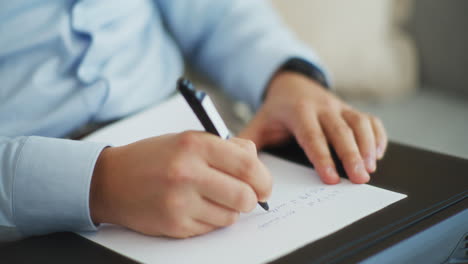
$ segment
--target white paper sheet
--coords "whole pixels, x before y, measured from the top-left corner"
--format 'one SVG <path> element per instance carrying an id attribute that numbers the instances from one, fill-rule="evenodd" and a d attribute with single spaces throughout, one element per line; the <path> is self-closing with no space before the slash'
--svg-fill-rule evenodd
<path id="1" fill-rule="evenodd" d="M 368 185 L 355 185 L 344 179 L 340 184 L 331 186 L 323 184 L 314 170 L 262 153 L 261 158 L 274 177 L 273 193 L 269 202 L 271 210 L 267 213 L 258 207 L 251 213 L 241 215 L 239 221 L 232 226 L 215 231 L 208 234 L 187 239 L 156 238 L 142 235 L 118 226 L 102 225 L 97 233 L 82 233 L 82 236 L 138 261 L 148 263 L 261 263 L 275 259 L 296 249 L 330 234 L 405 197 L 401 194 Z M 191 129 L 202 130 L 201 126 L 192 112 L 179 95 L 164 104 L 106 128 L 90 136 L 87 140 L 108 142 L 114 145 L 121 145 L 152 136 Z"/>
<path id="2" fill-rule="evenodd" d="M 125 145 L 145 138 L 152 137 L 169 133 L 175 133 L 187 130 L 197 130 L 204 131 L 203 127 L 195 115 L 181 95 L 178 94 L 167 101 L 161 104 L 141 112 L 135 115 L 99 130 L 85 138 L 84 140 L 109 143 L 115 146 Z"/>

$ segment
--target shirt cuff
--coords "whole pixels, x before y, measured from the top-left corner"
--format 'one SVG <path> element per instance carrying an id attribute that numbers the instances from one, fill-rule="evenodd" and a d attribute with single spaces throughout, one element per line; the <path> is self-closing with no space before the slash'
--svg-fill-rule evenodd
<path id="1" fill-rule="evenodd" d="M 90 217 L 89 202 L 90 184 L 95 164 L 101 152 L 108 145 L 97 143 L 31 136 L 27 138 L 19 156 L 14 178 L 13 189 L 13 217 L 18 229 L 24 236 L 37 235 L 59 231 L 88 231 L 97 230 Z"/>
<path id="2" fill-rule="evenodd" d="M 307 61 L 300 58 L 291 58 L 284 64 L 283 64 L 279 71 L 287 71 L 299 73 L 308 78 L 317 82 L 325 88 L 330 89 L 331 87 L 323 71 L 313 64 Z"/>

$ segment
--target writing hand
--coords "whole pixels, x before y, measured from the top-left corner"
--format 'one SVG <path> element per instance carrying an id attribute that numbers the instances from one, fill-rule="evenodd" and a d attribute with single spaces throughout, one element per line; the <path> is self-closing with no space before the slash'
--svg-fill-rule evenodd
<path id="1" fill-rule="evenodd" d="M 107 148 L 100 155 L 93 175 L 90 198 L 91 217 L 95 223 L 111 223 L 121 225 L 145 234 L 158 236 L 160 235 L 181 238 L 202 234 L 223 226 L 230 225 L 235 222 L 241 212 L 248 212 L 254 209 L 258 201 L 266 201 L 272 190 L 272 179 L 266 168 L 258 159 L 255 145 L 251 141 L 239 139 L 224 140 L 208 133 L 191 131 L 178 134 L 171 134 L 144 140 L 124 146 Z"/>
<path id="2" fill-rule="evenodd" d="M 371 115 L 359 112 L 343 102 L 317 83 L 297 73 L 289 72 L 278 72 L 272 80 L 267 91 L 265 101 L 254 118 L 240 134 L 241 137 L 254 141 L 259 148 L 266 145 L 272 145 L 280 143 L 288 139 L 291 135 L 295 137 L 316 169 L 321 178 L 325 183 L 334 184 L 339 182 L 339 177 L 336 171 L 335 165 L 331 157 L 328 143 L 334 147 L 351 181 L 355 183 L 367 183 L 370 178 L 369 173 L 376 171 L 376 160 L 383 157 L 387 144 L 387 137 L 382 122 L 377 118 Z"/>

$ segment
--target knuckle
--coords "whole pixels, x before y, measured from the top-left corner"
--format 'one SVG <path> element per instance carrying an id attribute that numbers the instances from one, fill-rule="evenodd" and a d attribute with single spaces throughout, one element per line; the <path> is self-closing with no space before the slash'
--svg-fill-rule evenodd
<path id="1" fill-rule="evenodd" d="M 257 154 L 257 151 L 256 144 L 251 140 L 239 138 L 235 138 L 231 141 L 233 142 L 246 151 L 251 154 Z"/>
<path id="2" fill-rule="evenodd" d="M 180 133 L 179 142 L 178 140 L 179 146 L 183 149 L 196 149 L 198 148 L 200 143 L 200 139 L 199 135 L 195 134 L 197 133 L 193 131 L 188 131 Z"/>
<path id="3" fill-rule="evenodd" d="M 302 99 L 299 99 L 295 106 L 296 112 L 298 114 L 302 114 L 308 112 L 311 106 L 311 101 L 304 98 L 300 98 Z"/>
<path id="4" fill-rule="evenodd" d="M 249 152 L 257 154 L 257 148 L 255 143 L 251 140 L 245 140 L 246 147 Z"/>
<path id="5" fill-rule="evenodd" d="M 303 134 L 301 142 L 304 146 L 308 146 L 315 145 L 316 142 L 325 140 L 325 138 L 322 132 L 312 129 L 308 129 L 303 132 Z"/>
<path id="6" fill-rule="evenodd" d="M 349 126 L 343 125 L 339 124 L 341 125 L 335 125 L 331 128 L 334 130 L 330 132 L 335 133 L 341 136 L 342 137 L 349 137 L 353 136 L 353 132 L 351 128 Z"/>
<path id="7" fill-rule="evenodd" d="M 248 181 L 253 178 L 257 167 L 257 163 L 255 159 L 249 158 L 248 157 L 244 159 L 242 163 L 241 174 L 240 176 L 245 180 Z"/>
<path id="8" fill-rule="evenodd" d="M 190 182 L 194 179 L 194 175 L 193 172 L 188 169 L 187 166 L 183 166 L 183 162 L 178 161 L 180 160 L 175 160 L 170 166 L 168 177 L 168 179 L 169 183 L 176 184 L 181 184 L 185 183 Z"/>
<path id="9" fill-rule="evenodd" d="M 318 114 L 319 119 L 322 123 L 326 123 L 330 121 L 328 120 L 332 120 L 336 118 L 336 115 L 334 111 L 323 111 Z"/>
<path id="10" fill-rule="evenodd" d="M 368 122 L 368 118 L 366 115 L 354 110 L 350 109 L 343 111 L 343 115 L 345 118 L 351 125 L 356 126 L 360 126 Z"/>
<path id="11" fill-rule="evenodd" d="M 304 100 L 301 100 L 293 107 L 295 116 L 297 116 L 297 119 L 301 121 L 299 122 L 302 122 L 311 118 L 311 116 L 313 116 L 315 110 L 311 104 L 311 103 Z"/>
<path id="12" fill-rule="evenodd" d="M 355 121 L 354 121 L 358 127 L 366 127 L 371 124 L 370 123 L 368 117 L 362 114 L 358 114 L 355 118 Z"/>
<path id="13" fill-rule="evenodd" d="M 324 90 L 324 92 L 326 92 L 326 95 L 321 97 L 319 102 L 318 103 L 321 109 L 326 111 L 325 112 L 332 110 L 336 110 L 335 111 L 343 108 L 343 106 L 345 106 L 343 102 L 337 97 L 335 95 Z"/>
<path id="14" fill-rule="evenodd" d="M 362 121 L 362 116 L 356 112 L 354 111 L 348 111 L 347 114 L 348 117 L 352 124 L 353 123 L 358 123 Z"/>
<path id="15" fill-rule="evenodd" d="M 334 97 L 330 96 L 326 96 L 322 101 L 322 105 L 327 109 L 334 109 L 338 107 L 337 101 Z"/>

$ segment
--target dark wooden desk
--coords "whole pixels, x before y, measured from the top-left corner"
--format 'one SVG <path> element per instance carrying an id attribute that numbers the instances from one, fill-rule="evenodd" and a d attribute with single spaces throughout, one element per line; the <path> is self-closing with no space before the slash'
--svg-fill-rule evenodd
<path id="1" fill-rule="evenodd" d="M 431 152 L 395 143 L 391 143 L 385 158 L 378 165 L 379 169 L 373 176 L 370 184 L 402 193 L 409 194 L 407 198 L 364 218 L 329 236 L 308 245 L 278 260 L 273 263 L 352 263 L 362 260 L 379 252 L 418 232 L 468 208 L 468 160 Z M 32 238 L 5 244 L 0 247 L 0 257 L 1 263 L 134 263 L 133 261 L 72 233 L 58 233 L 45 236 Z M 286 146 L 268 150 L 271 153 L 293 161 L 309 165 L 302 151 L 293 143 Z"/>

